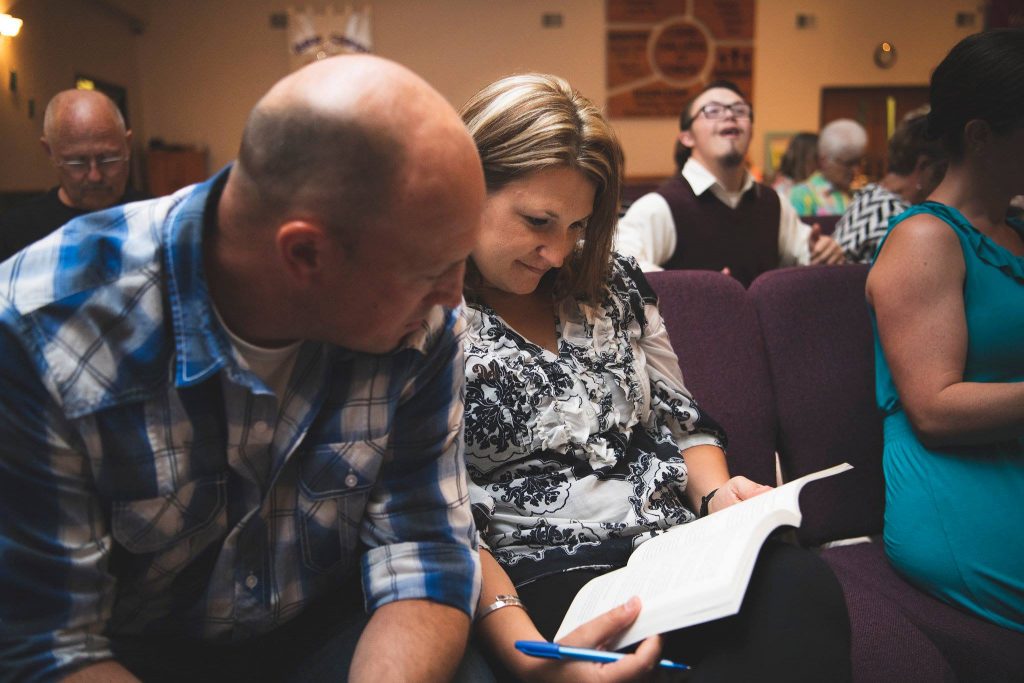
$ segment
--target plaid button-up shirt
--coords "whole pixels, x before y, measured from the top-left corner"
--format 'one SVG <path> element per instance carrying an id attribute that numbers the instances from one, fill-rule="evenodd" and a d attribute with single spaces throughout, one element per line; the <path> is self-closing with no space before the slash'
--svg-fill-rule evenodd
<path id="1" fill-rule="evenodd" d="M 260 379 L 240 365 L 208 299 L 201 261 L 204 216 L 227 176 L 223 174 L 169 197 L 121 206 L 78 219 L 0 266 L 0 680 L 49 678 L 111 656 L 110 641 L 123 634 L 179 635 L 214 640 L 237 640 L 273 630 L 360 570 L 368 610 L 398 599 L 426 598 L 472 613 L 479 587 L 479 568 L 462 455 L 462 323 L 455 313 L 437 307 L 425 327 L 390 355 L 359 354 L 311 341 L 302 344 L 284 396 L 275 396 Z"/>

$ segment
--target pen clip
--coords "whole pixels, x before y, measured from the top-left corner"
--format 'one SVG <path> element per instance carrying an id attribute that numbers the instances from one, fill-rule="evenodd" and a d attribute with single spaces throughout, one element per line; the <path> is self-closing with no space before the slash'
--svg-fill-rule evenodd
<path id="1" fill-rule="evenodd" d="M 528 641 L 520 640 L 515 642 L 515 647 L 523 653 L 531 656 L 558 659 L 562 658 L 557 644 L 548 642 L 538 641 Z"/>

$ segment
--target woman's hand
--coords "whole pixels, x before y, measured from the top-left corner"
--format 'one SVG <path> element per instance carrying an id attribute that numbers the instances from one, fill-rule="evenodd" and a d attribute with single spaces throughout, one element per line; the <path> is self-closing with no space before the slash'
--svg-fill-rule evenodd
<path id="1" fill-rule="evenodd" d="M 757 483 L 742 476 L 731 477 L 724 485 L 720 486 L 708 505 L 708 512 L 713 513 L 747 499 L 770 491 L 773 487 Z"/>
<path id="2" fill-rule="evenodd" d="M 535 681 L 573 683 L 577 682 L 610 683 L 653 680 L 655 668 L 659 659 L 661 644 L 660 635 L 645 639 L 634 652 L 613 663 L 601 663 L 533 658 L 528 671 L 517 671 L 524 680 Z M 558 644 L 590 648 L 601 648 L 607 645 L 634 622 L 642 607 L 639 598 L 633 597 L 627 603 L 609 611 L 580 626 L 560 640 Z"/>

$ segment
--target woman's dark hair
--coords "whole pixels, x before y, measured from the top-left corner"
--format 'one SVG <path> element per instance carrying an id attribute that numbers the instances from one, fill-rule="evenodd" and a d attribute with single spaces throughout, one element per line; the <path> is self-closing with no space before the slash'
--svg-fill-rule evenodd
<path id="1" fill-rule="evenodd" d="M 905 177 L 913 172 L 919 158 L 923 156 L 931 163 L 946 161 L 946 151 L 939 140 L 929 137 L 928 132 L 929 123 L 927 107 L 909 113 L 895 130 L 888 144 L 888 171 Z"/>
<path id="2" fill-rule="evenodd" d="M 974 119 L 984 120 L 998 133 L 1004 133 L 1024 124 L 1024 28 L 1005 28 L 991 30 L 969 36 L 958 43 L 933 72 L 930 87 L 931 111 L 928 116 L 928 132 L 930 136 L 941 139 L 951 158 L 957 160 L 963 158 L 964 148 L 963 137 L 965 124 Z"/>
<path id="3" fill-rule="evenodd" d="M 814 160 L 817 156 L 817 149 L 818 135 L 810 132 L 799 132 L 790 141 L 785 152 L 780 161 L 778 173 L 791 179 L 795 182 L 801 182 L 811 175 L 812 170 L 808 166 L 808 159 Z"/>
<path id="4" fill-rule="evenodd" d="M 728 80 L 719 79 L 710 82 L 688 100 L 680 115 L 679 126 L 680 131 L 689 130 L 695 117 L 691 114 L 692 108 L 697 99 L 710 89 L 723 88 L 733 91 L 746 102 L 747 98 L 738 85 Z M 674 150 L 674 158 L 677 168 L 677 172 L 681 171 L 691 153 L 691 149 L 683 145 L 677 138 Z M 751 114 L 751 123 L 753 120 L 753 114 Z"/>

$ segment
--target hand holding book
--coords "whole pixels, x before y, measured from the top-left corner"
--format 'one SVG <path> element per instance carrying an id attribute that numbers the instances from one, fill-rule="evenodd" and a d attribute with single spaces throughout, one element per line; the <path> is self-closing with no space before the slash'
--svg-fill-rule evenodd
<path id="1" fill-rule="evenodd" d="M 645 608 L 633 624 L 609 648 L 619 649 L 651 636 L 738 613 L 758 554 L 765 539 L 777 526 L 800 526 L 799 492 L 806 483 L 852 469 L 849 464 L 844 463 L 803 477 L 725 508 L 694 522 L 676 527 L 640 545 L 623 568 L 595 578 L 580 590 L 565 616 L 556 636 L 557 641 L 595 617 L 634 596 L 639 596 Z"/>

